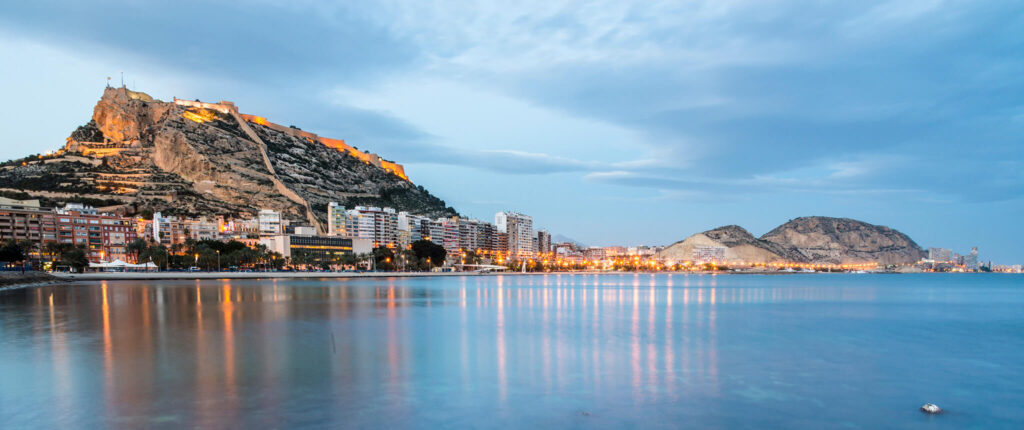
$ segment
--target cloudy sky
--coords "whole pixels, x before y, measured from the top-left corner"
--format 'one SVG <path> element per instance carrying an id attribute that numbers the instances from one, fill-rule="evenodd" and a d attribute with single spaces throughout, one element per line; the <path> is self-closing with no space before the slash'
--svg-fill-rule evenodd
<path id="1" fill-rule="evenodd" d="M 496 210 L 513 209 L 533 215 L 536 225 L 592 245 L 668 244 L 696 232 L 726 224 L 740 224 L 757 236 L 794 217 L 812 215 L 851 217 L 900 229 L 925 246 L 948 247 L 962 253 L 978 245 L 983 258 L 1005 263 L 1024 262 L 1024 3 L 1005 1 L 804 1 L 718 0 L 678 2 L 642 1 L 432 2 L 424 0 L 367 2 L 275 1 L 248 2 L 41 1 L 8 3 L 0 12 L 0 95 L 0 159 L 14 158 L 59 147 L 72 129 L 88 120 L 108 76 L 161 99 L 233 100 L 244 111 L 346 141 L 403 163 L 411 177 L 468 216 L 491 220 Z"/>

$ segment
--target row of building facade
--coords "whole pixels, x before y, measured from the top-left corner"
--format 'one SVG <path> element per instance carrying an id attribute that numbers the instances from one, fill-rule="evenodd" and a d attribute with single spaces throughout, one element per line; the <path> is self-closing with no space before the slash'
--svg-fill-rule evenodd
<path id="1" fill-rule="evenodd" d="M 128 245 L 139 238 L 170 247 L 190 240 L 237 240 L 251 247 L 261 243 L 289 258 L 293 249 L 302 249 L 327 256 L 336 256 L 342 253 L 364 253 L 381 246 L 402 249 L 419 240 L 427 240 L 443 246 L 451 256 L 475 250 L 498 260 L 531 258 L 552 252 L 551 237 L 547 232 L 534 230 L 532 217 L 516 212 L 498 212 L 493 223 L 469 218 L 431 218 L 387 208 L 358 206 L 349 210 L 333 202 L 328 207 L 327 236 L 319 235 L 313 227 L 292 225 L 275 210 L 261 210 L 255 217 L 230 219 L 222 216 L 182 218 L 154 213 L 151 219 L 134 218 L 102 213 L 91 207 L 79 204 L 70 204 L 58 209 L 42 208 L 38 200 L 17 200 L 0 198 L 0 240 L 27 240 L 41 245 L 50 242 L 81 245 L 87 249 L 90 261 L 130 260 Z"/>
<path id="2" fill-rule="evenodd" d="M 924 262 L 936 265 L 946 265 L 962 267 L 967 270 L 978 270 L 981 266 L 979 259 L 978 247 L 972 247 L 970 253 L 962 255 L 954 252 L 950 249 L 946 248 L 939 248 L 933 247 L 928 249 L 928 258 Z M 988 266 L 992 266 L 990 262 Z"/>
<path id="3" fill-rule="evenodd" d="M 98 213 L 94 208 L 78 204 L 69 204 L 63 208 L 55 209 L 41 207 L 38 200 L 17 200 L 0 197 L 0 240 L 28 241 L 37 244 L 42 252 L 43 245 L 47 243 L 58 243 L 79 245 L 87 249 L 89 259 L 95 262 L 119 258 L 124 259 L 127 254 L 127 246 L 137 238 L 136 223 L 132 219 L 114 215 Z"/>
<path id="4" fill-rule="evenodd" d="M 372 242 L 374 246 L 384 246 L 394 248 L 404 248 L 419 240 L 427 240 L 443 246 L 451 254 L 473 251 L 515 259 L 529 258 L 551 252 L 551 236 L 544 230 L 534 231 L 532 217 L 516 212 L 497 212 L 493 223 L 475 219 L 455 217 L 433 218 L 388 208 L 359 206 L 350 209 L 333 202 L 328 205 L 328 235 L 366 239 Z"/>

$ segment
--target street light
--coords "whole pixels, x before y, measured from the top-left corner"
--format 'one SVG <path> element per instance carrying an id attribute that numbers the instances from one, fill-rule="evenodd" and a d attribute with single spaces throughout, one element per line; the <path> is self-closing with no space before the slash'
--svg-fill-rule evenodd
<path id="1" fill-rule="evenodd" d="M 221 270 L 220 251 L 221 250 L 216 250 L 217 255 L 218 267 L 218 272 L 222 271 Z"/>

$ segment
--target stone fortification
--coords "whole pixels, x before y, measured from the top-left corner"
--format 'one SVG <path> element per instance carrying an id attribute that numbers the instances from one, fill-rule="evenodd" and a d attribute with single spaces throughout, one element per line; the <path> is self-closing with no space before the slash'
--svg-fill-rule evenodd
<path id="1" fill-rule="evenodd" d="M 78 197 L 99 200 L 95 205 L 130 205 L 137 211 L 146 210 L 184 216 L 251 215 L 264 208 L 279 211 L 285 219 L 319 227 L 324 222 L 329 201 L 349 206 L 386 206 L 434 217 L 453 216 L 456 212 L 426 190 L 408 181 L 401 165 L 386 161 L 371 153 L 360 151 L 339 140 L 326 138 L 290 127 L 284 127 L 254 116 L 240 114 L 232 102 L 209 103 L 176 99 L 172 103 L 156 100 L 140 92 L 108 87 L 94 109 L 91 120 L 71 133 L 64 146 L 56 152 L 9 161 L 0 165 L 0 183 L 6 192 L 24 193 L 35 198 L 61 199 Z"/>
<path id="2" fill-rule="evenodd" d="M 276 131 L 289 134 L 293 136 L 303 138 L 313 142 L 318 142 L 324 145 L 352 156 L 366 163 L 383 169 L 405 180 L 408 180 L 402 165 L 384 160 L 375 154 L 361 151 L 349 145 L 343 140 L 322 137 L 310 132 L 291 127 L 286 127 L 269 121 L 264 117 L 253 115 L 239 114 L 245 121 L 267 127 Z"/>

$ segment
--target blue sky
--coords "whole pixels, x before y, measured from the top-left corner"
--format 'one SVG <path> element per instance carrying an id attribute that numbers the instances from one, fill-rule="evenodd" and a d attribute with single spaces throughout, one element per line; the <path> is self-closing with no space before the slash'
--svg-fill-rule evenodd
<path id="1" fill-rule="evenodd" d="M 900 229 L 925 247 L 938 246 L 965 252 L 978 245 L 983 258 L 1000 263 L 1024 263 L 1024 4 L 1013 2 L 917 0 L 816 2 L 715 0 L 683 2 L 629 1 L 445 2 L 416 1 L 96 2 L 19 2 L 0 9 L 0 94 L 0 159 L 13 158 L 57 148 L 75 127 L 86 122 L 107 78 L 124 71 L 128 85 L 162 99 L 233 100 L 245 111 L 346 141 L 403 163 L 411 177 L 467 215 L 490 220 L 496 210 L 513 209 L 533 215 L 536 225 L 592 245 L 668 244 L 699 231 L 736 223 L 759 235 L 794 217 L 812 215 L 851 217 Z"/>

